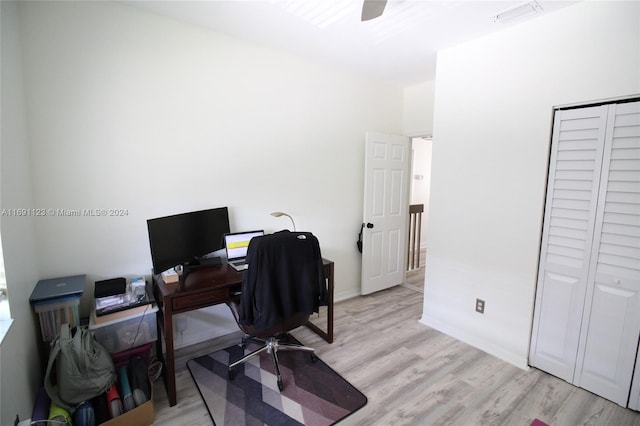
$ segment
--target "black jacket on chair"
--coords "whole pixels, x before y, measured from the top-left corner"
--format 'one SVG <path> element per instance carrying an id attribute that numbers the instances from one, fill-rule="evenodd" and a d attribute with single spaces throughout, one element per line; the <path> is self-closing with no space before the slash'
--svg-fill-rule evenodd
<path id="1" fill-rule="evenodd" d="M 246 260 L 249 268 L 244 272 L 241 298 L 238 310 L 238 321 L 240 325 L 249 325 L 258 330 L 266 330 L 277 326 L 298 314 L 311 314 L 318 311 L 320 305 L 327 305 L 327 291 L 322 259 L 318 240 L 313 234 L 306 232 L 296 232 L 283 231 L 272 234 L 253 238 L 249 245 Z"/>

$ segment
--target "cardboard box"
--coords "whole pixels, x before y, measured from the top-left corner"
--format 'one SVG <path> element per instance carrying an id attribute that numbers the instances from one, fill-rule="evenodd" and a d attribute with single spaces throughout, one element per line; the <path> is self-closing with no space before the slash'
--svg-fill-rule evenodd
<path id="1" fill-rule="evenodd" d="M 175 271 L 171 270 L 167 271 L 166 271 L 161 274 L 163 282 L 166 284 L 176 283 L 179 282 L 179 276 Z"/>
<path id="2" fill-rule="evenodd" d="M 150 381 L 151 396 L 149 401 L 138 407 L 106 422 L 100 424 L 100 426 L 148 426 L 153 424 L 155 417 L 154 417 L 153 394 L 153 382 Z"/>

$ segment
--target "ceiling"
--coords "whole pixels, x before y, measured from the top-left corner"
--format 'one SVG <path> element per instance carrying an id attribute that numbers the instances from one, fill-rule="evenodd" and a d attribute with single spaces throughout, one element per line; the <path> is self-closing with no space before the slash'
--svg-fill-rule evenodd
<path id="1" fill-rule="evenodd" d="M 507 22 L 494 22 L 495 15 L 516 6 L 523 5 L 523 1 L 488 1 L 388 0 L 383 16 L 366 22 L 360 21 L 363 0 L 264 0 L 258 1 L 236 0 L 153 0 L 149 1 L 121 0 L 122 3 L 162 15 L 201 25 L 232 36 L 304 57 L 376 79 L 407 86 L 435 79 L 436 52 L 440 50 L 557 10 L 577 1 L 537 0 L 539 12 Z"/>

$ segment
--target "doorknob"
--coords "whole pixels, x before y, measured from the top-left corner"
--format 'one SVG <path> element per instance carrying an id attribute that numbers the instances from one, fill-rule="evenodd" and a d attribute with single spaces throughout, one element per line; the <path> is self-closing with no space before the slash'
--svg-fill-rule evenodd
<path id="1" fill-rule="evenodd" d="M 369 230 L 370 229 L 374 228 L 374 224 L 370 223 L 367 223 L 366 226 Z"/>

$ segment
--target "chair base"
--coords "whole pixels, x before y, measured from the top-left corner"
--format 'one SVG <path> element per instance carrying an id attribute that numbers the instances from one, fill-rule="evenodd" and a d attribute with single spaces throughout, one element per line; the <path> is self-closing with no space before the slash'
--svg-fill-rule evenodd
<path id="1" fill-rule="evenodd" d="M 315 349 L 298 344 L 280 341 L 289 334 L 285 334 L 279 336 L 262 339 L 247 335 L 243 337 L 242 342 L 243 348 L 248 340 L 261 346 L 252 352 L 244 356 L 240 359 L 232 363 L 228 367 L 228 376 L 231 381 L 235 378 L 235 373 L 234 368 L 259 355 L 265 351 L 270 354 L 273 362 L 276 375 L 278 388 L 281 392 L 284 388 L 280 371 L 277 351 L 302 351 L 310 353 L 312 362 L 316 362 Z"/>

